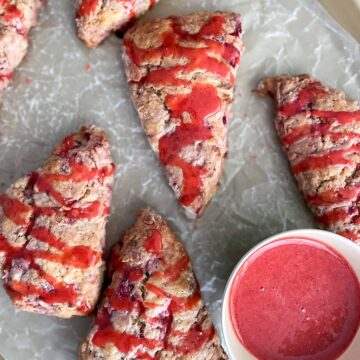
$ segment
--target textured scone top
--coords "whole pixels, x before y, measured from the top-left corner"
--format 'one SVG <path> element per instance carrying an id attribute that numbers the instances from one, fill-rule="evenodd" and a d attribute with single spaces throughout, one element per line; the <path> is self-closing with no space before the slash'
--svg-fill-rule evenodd
<path id="1" fill-rule="evenodd" d="M 160 216 L 148 208 L 140 212 L 134 226 L 127 231 L 121 242 L 112 249 L 109 265 L 109 279 L 111 283 L 105 291 L 92 329 L 82 346 L 80 358 L 84 360 L 97 359 L 147 359 L 189 359 L 216 360 L 227 359 L 220 345 L 218 337 L 202 301 L 199 286 L 193 273 L 189 258 L 183 246 Z"/>
<path id="2" fill-rule="evenodd" d="M 264 79 L 258 86 L 259 93 L 264 95 L 268 94 L 274 97 L 277 107 L 277 112 L 275 124 L 283 146 L 291 165 L 292 170 L 310 208 L 315 216 L 315 220 L 321 227 L 340 234 L 356 242 L 360 242 L 360 206 L 359 202 L 360 188 L 360 174 L 359 170 L 360 160 L 360 109 L 356 101 L 348 100 L 343 92 L 327 87 L 320 82 L 308 75 L 282 76 Z"/>
<path id="3" fill-rule="evenodd" d="M 186 16 L 152 20 L 131 28 L 124 36 L 124 62 L 133 100 L 152 148 L 158 155 L 161 162 L 165 167 L 168 180 L 178 199 L 189 217 L 199 217 L 215 193 L 222 174 L 223 164 L 227 149 L 227 125 L 234 92 L 235 77 L 243 49 L 241 39 L 241 24 L 239 15 L 233 13 L 217 12 L 198 12 Z"/>
<path id="4" fill-rule="evenodd" d="M 67 136 L 40 168 L 15 182 L 0 198 L 0 267 L 4 286 L 15 305 L 24 310 L 65 317 L 88 314 L 94 308 L 101 288 L 104 266 L 103 255 L 105 236 L 105 226 L 109 212 L 114 170 L 108 141 L 103 131 L 93 127 L 82 127 L 78 133 Z"/>
<path id="5" fill-rule="evenodd" d="M 112 32 L 122 32 L 138 17 L 147 12 L 150 8 L 156 4 L 159 0 L 109 0 L 105 1 L 101 0 L 76 0 L 77 8 L 76 21 L 78 29 L 78 35 L 81 40 L 83 40 L 88 47 L 94 47 L 98 45 Z"/>

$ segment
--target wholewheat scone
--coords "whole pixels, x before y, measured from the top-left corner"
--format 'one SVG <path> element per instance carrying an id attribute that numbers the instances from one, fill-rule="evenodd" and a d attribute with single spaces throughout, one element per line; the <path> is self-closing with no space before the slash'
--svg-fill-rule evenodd
<path id="1" fill-rule="evenodd" d="M 227 130 L 234 93 L 235 78 L 243 48 L 241 37 L 241 23 L 239 14 L 224 12 L 197 12 L 186 16 L 152 20 L 131 28 L 124 36 L 124 62 L 132 98 L 151 147 L 158 156 L 160 161 L 165 168 L 169 183 L 189 218 L 195 218 L 201 215 L 209 202 L 216 192 L 222 175 L 224 161 L 227 151 Z"/>
<path id="2" fill-rule="evenodd" d="M 83 126 L 80 131 L 66 137 L 41 167 L 16 181 L 4 194 L 0 195 L 0 273 L 4 287 L 16 307 L 22 310 L 67 318 L 76 315 L 86 315 L 94 309 L 101 289 L 105 265 L 103 257 L 105 241 L 105 226 L 108 218 L 112 188 L 114 167 L 107 138 L 102 130 L 89 126 Z"/>
<path id="3" fill-rule="evenodd" d="M 342 235 L 360 244 L 360 205 L 359 201 L 360 187 L 360 109 L 357 101 L 348 100 L 343 92 L 327 87 L 320 82 L 308 75 L 282 76 L 266 78 L 258 86 L 259 94 L 272 96 L 275 100 L 277 108 L 276 112 L 275 125 L 284 150 L 287 155 L 293 172 L 306 201 L 313 213 L 316 221 L 321 227 Z"/>
<path id="4" fill-rule="evenodd" d="M 134 226 L 126 232 L 122 240 L 113 247 L 109 263 L 109 278 L 110 284 L 105 290 L 92 327 L 81 347 L 80 360 L 148 360 L 152 359 L 163 360 L 225 360 L 227 357 L 221 347 L 219 338 L 213 326 L 202 300 L 198 283 L 193 272 L 190 260 L 183 245 L 176 237 L 161 216 L 149 208 L 139 212 Z"/>
<path id="5" fill-rule="evenodd" d="M 9 84 L 12 77 L 13 72 L 20 63 L 26 54 L 29 43 L 28 36 L 30 29 L 37 23 L 37 17 L 41 4 L 41 0 L 1 0 L 0 3 L 0 99 L 4 88 Z"/>
<path id="6" fill-rule="evenodd" d="M 97 47 L 111 32 L 123 32 L 134 20 L 147 12 L 150 8 L 156 4 L 159 0 L 109 0 L 105 1 L 101 0 L 75 0 L 77 9 L 76 21 L 78 32 L 78 37 L 89 47 Z"/>

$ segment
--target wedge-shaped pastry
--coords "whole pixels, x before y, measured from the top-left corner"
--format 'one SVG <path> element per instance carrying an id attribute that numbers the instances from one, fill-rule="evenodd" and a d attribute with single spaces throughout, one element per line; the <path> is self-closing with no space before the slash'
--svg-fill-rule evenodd
<path id="1" fill-rule="evenodd" d="M 76 0 L 77 9 L 76 22 L 78 30 L 78 37 L 89 47 L 95 47 L 101 43 L 110 33 L 119 31 L 122 32 L 137 18 L 146 13 L 150 8 L 156 4 L 159 0 L 109 0 L 105 1 L 101 0 Z"/>
<path id="2" fill-rule="evenodd" d="M 237 14 L 221 12 L 198 12 L 187 16 L 153 20 L 134 27 L 125 34 L 124 42 L 125 46 L 124 57 L 127 75 L 133 101 L 139 113 L 142 125 L 148 137 L 152 149 L 158 154 L 160 161 L 165 167 L 169 182 L 181 204 L 190 218 L 199 217 L 217 190 L 222 173 L 224 160 L 227 150 L 227 126 L 230 115 L 230 108 L 233 101 L 235 77 L 242 51 L 240 18 Z"/>
<path id="3" fill-rule="evenodd" d="M 22 310 L 69 318 L 74 315 L 86 315 L 94 309 L 101 289 L 104 269 L 103 255 L 105 238 L 105 226 L 108 218 L 113 179 L 114 166 L 112 162 L 108 141 L 103 131 L 92 127 L 82 127 L 79 132 L 66 137 L 44 164 L 39 169 L 16 181 L 0 198 L 0 269 L 4 287 L 16 306 Z"/>
<path id="4" fill-rule="evenodd" d="M 327 87 L 308 75 L 292 76 L 282 76 L 264 79 L 258 86 L 258 92 L 263 95 L 272 95 L 276 101 L 277 111 L 275 122 L 276 128 L 296 179 L 307 203 L 315 216 L 316 222 L 323 228 L 340 234 L 360 244 L 360 204 L 359 200 L 360 190 L 360 109 L 356 101 L 346 99 L 344 93 Z"/>
<path id="5" fill-rule="evenodd" d="M 109 266 L 109 278 L 111 282 L 104 293 L 92 329 L 81 347 L 80 359 L 85 360 L 96 359 L 113 360 L 117 359 L 132 360 L 166 359 L 171 360 L 221 360 L 227 358 L 221 347 L 219 339 L 201 299 L 199 287 L 191 266 L 189 258 L 181 242 L 177 239 L 161 216 L 147 208 L 139 213 L 134 226 L 126 232 L 122 240 L 112 248 Z"/>
<path id="6" fill-rule="evenodd" d="M 21 62 L 27 51 L 29 41 L 28 40 L 28 35 L 30 28 L 36 24 L 38 14 L 41 4 L 41 0 L 0 0 L 0 98 L 4 88 L 7 86 L 12 77 L 12 74 L 15 69 Z"/>

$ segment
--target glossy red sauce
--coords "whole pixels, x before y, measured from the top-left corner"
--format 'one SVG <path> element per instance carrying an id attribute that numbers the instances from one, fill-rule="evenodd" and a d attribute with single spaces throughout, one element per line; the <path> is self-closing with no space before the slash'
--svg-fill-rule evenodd
<path id="1" fill-rule="evenodd" d="M 157 299 L 166 299 L 170 300 L 167 310 L 154 317 L 149 317 L 146 312 L 149 309 L 155 309 L 160 305 L 140 299 L 131 293 L 137 282 L 142 281 L 145 276 L 146 269 L 131 267 L 120 260 L 116 252 L 112 253 L 110 264 L 112 272 L 117 271 L 121 277 L 120 285 L 114 290 L 113 285 L 106 290 L 106 294 L 109 305 L 99 309 L 95 322 L 99 327 L 91 341 L 97 346 L 104 347 L 111 342 L 119 351 L 127 354 L 134 352 L 137 359 L 157 359 L 157 356 L 151 357 L 148 352 L 168 349 L 176 352 L 179 356 L 190 354 L 196 351 L 214 336 L 216 330 L 211 326 L 203 328 L 199 325 L 194 325 L 185 333 L 174 330 L 172 324 L 174 314 L 191 310 L 198 304 L 201 299 L 200 291 L 198 286 L 190 297 L 176 297 L 163 290 L 160 285 L 152 284 L 152 279 L 171 281 L 178 279 L 189 264 L 187 255 L 173 263 L 166 263 L 162 255 L 163 250 L 162 246 L 163 240 L 160 230 L 154 230 L 144 243 L 145 250 L 153 254 L 162 265 L 162 270 L 152 273 L 146 283 L 146 289 L 155 295 Z M 145 322 L 155 324 L 162 332 L 162 336 L 158 339 L 148 339 L 143 336 L 120 332 L 115 329 L 111 321 L 112 311 L 134 312 Z M 179 338 L 175 346 L 168 341 L 169 335 Z"/>
<path id="2" fill-rule="evenodd" d="M 150 252 L 160 255 L 162 252 L 162 236 L 160 232 L 161 231 L 155 230 L 153 232 L 146 241 L 144 245 L 145 249 Z"/>
<path id="3" fill-rule="evenodd" d="M 14 74 L 10 73 L 5 75 L 1 74 L 0 75 L 0 81 L 7 80 L 12 80 L 13 76 L 13 75 Z"/>
<path id="4" fill-rule="evenodd" d="M 278 113 L 286 117 L 289 117 L 301 112 L 311 109 L 316 100 L 326 94 L 326 92 L 322 86 L 320 82 L 316 81 L 311 84 L 300 91 L 298 95 L 296 100 L 285 104 L 279 108 Z"/>
<path id="5" fill-rule="evenodd" d="M 10 219 L 15 224 L 20 226 L 24 226 L 28 224 L 30 216 L 32 212 L 32 207 L 19 201 L 20 200 L 9 198 L 7 195 L 3 194 L 0 197 L 0 204 L 5 216 Z"/>
<path id="6" fill-rule="evenodd" d="M 214 16 L 195 34 L 190 34 L 183 31 L 176 17 L 169 18 L 172 22 L 171 26 L 163 35 L 162 45 L 157 48 L 144 50 L 139 48 L 129 38 L 125 39 L 125 47 L 128 55 L 135 64 L 139 66 L 146 62 L 159 60 L 163 58 L 176 58 L 187 59 L 185 64 L 152 70 L 140 81 L 147 85 L 185 86 L 189 89 L 189 94 L 180 94 L 168 95 L 165 100 L 167 108 L 171 110 L 171 118 L 182 121 L 170 135 L 164 135 L 159 141 L 159 155 L 161 163 L 166 166 L 176 166 L 182 170 L 183 178 L 183 184 L 179 200 L 185 206 L 190 206 L 201 193 L 202 179 L 208 171 L 203 167 L 190 164 L 182 158 L 181 151 L 187 146 L 193 146 L 198 142 L 213 138 L 212 129 L 207 123 L 208 118 L 221 110 L 221 102 L 215 86 L 208 84 L 194 83 L 179 76 L 183 74 L 190 73 L 200 70 L 213 74 L 220 78 L 233 84 L 234 80 L 233 69 L 240 63 L 240 53 L 232 44 L 223 44 L 215 40 L 217 36 L 223 33 L 224 20 L 223 16 Z M 200 43 L 204 46 L 196 48 L 183 45 L 187 42 Z M 173 183 L 172 187 L 176 187 L 180 184 Z M 215 58 L 212 54 L 217 54 L 220 58 Z"/>
<path id="7" fill-rule="evenodd" d="M 29 189 L 45 192 L 62 205 L 70 205 L 64 208 L 58 207 L 40 207 L 23 203 L 4 194 L 0 196 L 0 205 L 5 216 L 15 224 L 24 227 L 27 238 L 27 245 L 32 238 L 48 245 L 57 251 L 46 251 L 39 249 L 30 249 L 23 247 L 16 247 L 11 245 L 4 235 L 0 234 L 0 251 L 5 253 L 5 263 L 3 267 L 3 271 L 9 271 L 13 265 L 15 260 L 24 270 L 35 269 L 40 277 L 47 281 L 48 286 L 39 288 L 26 282 L 13 281 L 5 284 L 7 291 L 14 300 L 19 300 L 23 297 L 36 295 L 44 302 L 49 304 L 60 303 L 68 303 L 85 313 L 91 311 L 91 306 L 85 303 L 77 292 L 75 284 L 58 283 L 56 279 L 46 272 L 35 262 L 38 258 L 81 269 L 86 269 L 101 261 L 102 253 L 84 245 L 71 246 L 55 236 L 49 228 L 36 226 L 36 219 L 40 216 L 65 218 L 70 224 L 80 220 L 108 216 L 109 208 L 98 201 L 91 202 L 81 208 L 72 206 L 62 195 L 53 188 L 53 181 L 63 182 L 70 181 L 80 182 L 85 181 L 103 181 L 106 176 L 111 176 L 114 170 L 113 165 L 100 169 L 91 169 L 68 158 L 70 151 L 75 149 L 78 145 L 74 140 L 73 135 L 64 139 L 64 142 L 60 145 L 55 153 L 59 156 L 67 158 L 69 171 L 69 175 L 46 174 L 30 173 L 29 178 Z"/>
<path id="8" fill-rule="evenodd" d="M 360 150 L 360 145 L 354 145 L 344 149 L 338 150 L 334 150 L 330 152 L 323 155 L 316 155 L 310 156 L 296 164 L 292 168 L 295 174 L 306 171 L 314 169 L 322 169 L 334 165 L 341 165 L 352 164 L 353 160 L 348 156 L 353 153 L 358 153 Z"/>
<path id="9" fill-rule="evenodd" d="M 100 1 L 101 0 L 82 0 L 82 1 L 77 13 L 77 17 L 88 16 L 96 10 Z"/>
<path id="10" fill-rule="evenodd" d="M 26 35 L 27 30 L 24 27 L 23 18 L 23 14 L 21 10 L 15 5 L 11 4 L 9 0 L 0 0 L 0 9 L 4 10 L 0 12 L 0 21 L 4 23 L 9 26 L 14 27 L 17 31 L 18 32 L 24 35 Z"/>
<path id="11" fill-rule="evenodd" d="M 166 99 L 167 106 L 172 112 L 174 118 L 182 118 L 184 113 L 191 115 L 191 122 L 182 121 L 181 125 L 177 126 L 176 130 L 171 134 L 163 136 L 159 141 L 159 154 L 160 160 L 164 165 L 171 166 L 176 166 L 182 169 L 184 182 L 180 198 L 180 202 L 184 205 L 191 205 L 201 192 L 202 181 L 201 177 L 207 173 L 206 169 L 200 166 L 195 166 L 189 163 L 179 155 L 184 147 L 192 145 L 199 141 L 211 139 L 212 135 L 212 131 L 206 124 L 206 119 L 220 110 L 221 102 L 214 87 L 207 85 L 198 84 L 193 86 L 192 91 L 189 95 L 169 95 Z"/>
<path id="12" fill-rule="evenodd" d="M 260 360 L 285 360 L 289 359 L 314 360 L 333 360 L 342 354 L 351 342 L 359 327 L 360 315 L 360 287 L 355 273 L 343 257 L 327 246 L 314 240 L 297 238 L 287 238 L 265 245 L 249 257 L 236 274 L 231 290 L 229 304 L 232 323 L 239 339 L 248 349 L 255 356 Z"/>
<path id="13" fill-rule="evenodd" d="M 331 140 L 334 144 L 345 144 L 344 149 L 340 149 L 335 146 L 333 150 L 323 152 L 321 155 L 312 155 L 292 165 L 292 169 L 295 175 L 299 176 L 304 172 L 312 170 L 320 170 L 332 166 L 341 165 L 352 169 L 358 166 L 357 159 L 357 155 L 360 150 L 360 135 L 351 129 L 351 125 L 360 122 L 360 111 L 349 112 L 341 111 L 324 111 L 314 110 L 313 106 L 317 101 L 326 96 L 326 91 L 319 82 L 314 82 L 307 87 L 301 90 L 295 100 L 280 107 L 277 114 L 287 118 L 299 114 L 312 117 L 312 124 L 307 124 L 295 127 L 291 131 L 281 138 L 281 140 L 286 149 L 291 149 L 292 145 L 301 141 L 307 138 L 319 138 L 319 142 L 324 137 Z M 337 222 L 347 222 L 351 224 L 359 224 L 358 216 L 359 215 L 357 207 L 348 204 L 351 202 L 355 205 L 360 194 L 360 186 L 357 184 L 353 185 L 345 184 L 337 189 L 325 190 L 314 195 L 305 194 L 305 198 L 310 206 L 325 207 L 331 207 L 329 211 L 326 209 L 325 213 L 321 216 L 316 217 L 316 221 L 324 226 L 329 227 Z M 352 231 L 348 230 L 340 234 L 354 241 L 359 241 L 360 235 L 357 231 Z M 346 130 L 338 128 L 342 126 L 349 126 Z M 334 206 L 342 207 L 342 209 L 333 209 Z"/>

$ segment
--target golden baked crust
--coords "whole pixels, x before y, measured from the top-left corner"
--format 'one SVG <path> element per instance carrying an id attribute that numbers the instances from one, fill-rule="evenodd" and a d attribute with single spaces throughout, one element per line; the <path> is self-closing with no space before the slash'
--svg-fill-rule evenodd
<path id="1" fill-rule="evenodd" d="M 37 170 L 16 181 L 4 194 L 0 195 L 0 271 L 5 289 L 16 306 L 23 310 L 62 317 L 70 317 L 74 315 L 86 315 L 94 309 L 101 289 L 104 269 L 103 255 L 105 240 L 105 226 L 108 218 L 112 188 L 114 166 L 112 162 L 108 141 L 103 131 L 94 127 L 83 126 L 80 131 L 65 138 L 43 165 Z"/>
<path id="2" fill-rule="evenodd" d="M 27 52 L 28 44 L 28 34 L 30 30 L 36 23 L 37 17 L 41 4 L 41 0 L 2 0 L 0 3 L 0 98 L 4 88 L 8 85 L 12 77 L 12 74 L 15 69 L 20 63 Z"/>
<path id="3" fill-rule="evenodd" d="M 152 149 L 158 154 L 160 161 L 165 167 L 167 178 L 186 214 L 191 218 L 199 217 L 217 190 L 222 173 L 224 160 L 227 150 L 227 125 L 233 101 L 235 78 L 243 47 L 241 39 L 241 22 L 238 14 L 224 12 L 197 12 L 186 16 L 152 20 L 131 28 L 124 36 L 124 63 L 133 101 Z"/>
<path id="4" fill-rule="evenodd" d="M 76 22 L 78 30 L 78 37 L 89 47 L 96 47 L 111 33 L 117 31 L 123 32 L 134 20 L 147 12 L 150 8 L 156 4 L 159 0 L 109 0 L 105 1 L 97 0 L 76 0 L 77 11 Z"/>
<path id="5" fill-rule="evenodd" d="M 177 239 L 161 216 L 150 209 L 139 211 L 135 225 L 126 232 L 123 238 L 112 250 L 109 265 L 109 276 L 110 284 L 104 292 L 92 329 L 81 347 L 80 360 L 113 360 L 117 359 L 130 360 L 151 359 L 166 360 L 225 360 L 227 357 L 221 347 L 220 342 L 201 298 L 200 290 L 188 256 L 181 242 Z"/>
<path id="6" fill-rule="evenodd" d="M 360 109 L 356 101 L 348 100 L 343 92 L 327 87 L 320 82 L 308 75 L 282 76 L 266 78 L 259 84 L 258 89 L 259 94 L 273 96 L 277 107 L 277 114 L 275 120 L 276 128 L 295 177 L 307 203 L 315 216 L 316 222 L 325 229 L 341 234 L 360 244 L 359 200 L 360 188 L 360 174 L 359 169 L 360 161 L 359 148 L 360 130 Z"/>

